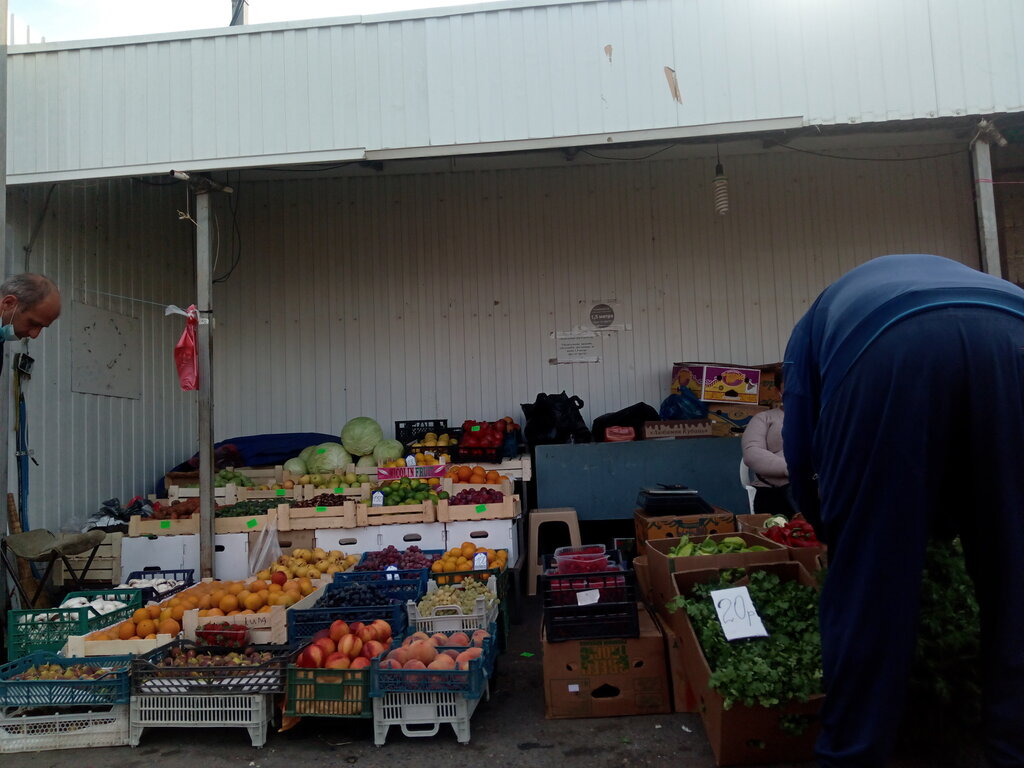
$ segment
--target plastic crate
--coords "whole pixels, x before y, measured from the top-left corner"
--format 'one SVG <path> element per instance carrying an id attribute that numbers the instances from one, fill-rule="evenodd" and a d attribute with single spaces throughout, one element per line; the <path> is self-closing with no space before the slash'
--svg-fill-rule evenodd
<path id="1" fill-rule="evenodd" d="M 84 659 L 66 658 L 47 652 L 36 652 L 0 667 L 0 706 L 67 706 L 121 704 L 129 701 L 129 667 L 131 658 L 127 656 L 107 656 Z M 9 678 L 34 667 L 44 664 L 57 665 L 65 669 L 76 666 L 98 667 L 107 670 L 102 677 L 95 679 L 69 679 L 13 680 Z"/>
<path id="2" fill-rule="evenodd" d="M 379 698 L 373 698 L 374 742 L 377 747 L 385 744 L 390 726 L 399 726 L 403 735 L 410 737 L 430 737 L 436 735 L 444 723 L 452 726 L 458 742 L 464 744 L 470 742 L 470 719 L 483 697 L 469 698 L 459 694 L 440 692 L 404 692 L 387 694 Z"/>
<path id="3" fill-rule="evenodd" d="M 158 592 L 153 588 L 146 587 L 139 590 L 143 604 L 162 601 L 191 586 L 195 583 L 193 569 L 178 569 L 172 570 L 132 571 L 124 581 L 129 582 L 134 579 L 149 579 L 162 578 L 181 582 L 178 586 L 167 591 Z"/>
<path id="4" fill-rule="evenodd" d="M 491 637 L 484 640 L 482 657 L 469 662 L 469 670 L 440 670 L 432 669 L 417 670 L 409 669 L 380 669 L 381 658 L 372 659 L 370 670 L 370 697 L 375 698 L 394 693 L 413 692 L 443 692 L 460 694 L 468 698 L 479 698 L 484 691 L 487 681 L 493 673 L 496 656 L 497 626 L 493 623 L 489 628 Z M 446 646 L 443 650 L 451 649 L 460 652 L 465 650 L 470 646 Z M 449 636 L 455 632 L 444 632 Z"/>
<path id="5" fill-rule="evenodd" d="M 464 464 L 477 463 L 488 463 L 495 464 L 500 463 L 504 454 L 504 450 L 502 445 L 494 447 L 476 446 L 466 446 L 459 444 L 459 462 Z"/>
<path id="6" fill-rule="evenodd" d="M 287 681 L 284 713 L 288 716 L 314 716 L 340 718 L 368 718 L 374 716 L 370 700 L 370 668 L 356 669 L 320 669 L 289 666 L 287 670 Z"/>
<path id="7" fill-rule="evenodd" d="M 71 635 L 84 635 L 131 618 L 132 613 L 142 606 L 139 590 L 110 590 L 71 592 L 66 599 L 74 597 L 97 598 L 126 602 L 126 607 L 102 615 L 90 607 L 16 610 L 8 611 L 8 659 L 13 660 L 37 651 L 58 651 Z"/>
<path id="8" fill-rule="evenodd" d="M 375 586 L 379 586 L 378 582 L 399 582 L 412 588 L 412 582 L 416 582 L 419 595 L 425 594 L 427 587 L 428 569 L 419 569 L 372 571 L 359 571 L 351 570 L 334 574 L 333 585 L 345 585 L 355 583 L 371 583 Z"/>
<path id="9" fill-rule="evenodd" d="M 481 596 L 476 599 L 474 610 L 464 614 L 459 606 L 435 606 L 429 615 L 422 615 L 416 602 L 410 601 L 406 604 L 410 628 L 414 631 L 422 631 L 426 633 L 464 631 L 471 632 L 477 629 L 487 629 L 496 621 L 500 608 L 500 600 L 493 600 L 489 607 L 485 598 Z M 493 596 L 497 598 L 497 580 L 493 579 L 486 583 Z M 428 585 L 428 593 L 438 590 L 437 582 L 431 581 Z"/>
<path id="10" fill-rule="evenodd" d="M 359 561 L 346 573 L 355 572 L 382 573 L 379 569 L 375 571 L 365 570 L 365 565 L 369 555 L 378 553 L 382 550 L 364 552 L 361 556 Z M 421 550 L 423 555 L 430 559 L 432 563 L 438 559 L 444 554 L 444 550 L 436 549 Z M 421 570 L 425 573 L 429 572 L 429 568 L 406 570 Z"/>
<path id="11" fill-rule="evenodd" d="M 429 578 L 441 586 L 459 584 L 465 577 L 470 577 L 486 583 L 492 579 L 496 579 L 498 599 L 504 601 L 508 591 L 511 577 L 508 568 L 495 567 L 486 569 L 448 572 L 430 572 Z"/>
<path id="12" fill-rule="evenodd" d="M 188 640 L 177 640 L 144 656 L 132 659 L 130 663 L 133 695 L 162 696 L 193 695 L 197 696 L 274 694 L 284 691 L 285 672 L 290 656 L 290 650 L 279 646 L 252 646 L 258 650 L 272 654 L 270 659 L 256 666 L 232 666 L 226 665 L 198 667 L 161 666 L 161 662 L 176 648 L 186 650 L 222 652 L 223 650 L 200 645 Z"/>
<path id="13" fill-rule="evenodd" d="M 240 624 L 230 624 L 226 622 L 211 622 L 196 628 L 196 642 L 202 645 L 218 647 L 234 650 L 242 649 L 247 645 L 249 632 L 247 626 Z"/>
<path id="14" fill-rule="evenodd" d="M 273 696 L 263 695 L 203 695 L 155 696 L 136 694 L 130 700 L 129 744 L 134 747 L 139 744 L 142 732 L 146 727 L 219 728 L 242 727 L 248 730 L 253 747 L 262 747 L 266 741 L 268 726 L 273 717 Z"/>
<path id="15" fill-rule="evenodd" d="M 125 703 L 86 710 L 38 714 L 33 710 L 6 707 L 0 708 L 0 754 L 79 748 L 124 746 L 129 743 L 129 707 Z"/>
<path id="16" fill-rule="evenodd" d="M 370 622 L 376 619 L 383 619 L 390 624 L 393 637 L 400 637 L 404 635 L 408 622 L 405 606 L 399 601 L 389 605 L 377 606 L 362 606 L 343 608 L 327 608 L 291 609 L 287 610 L 288 640 L 292 646 L 306 644 L 318 630 L 327 628 L 336 620 L 340 619 L 350 624 L 355 621 Z"/>
<path id="17" fill-rule="evenodd" d="M 430 432 L 437 434 L 449 430 L 447 419 L 423 419 L 419 420 L 413 420 L 395 421 L 395 439 L 406 445 L 417 440 Z"/>
<path id="18" fill-rule="evenodd" d="M 635 574 L 631 571 L 612 571 L 603 573 L 563 575 L 549 574 L 540 576 L 545 635 L 547 642 L 558 642 L 581 639 L 627 638 L 639 637 L 639 620 Z M 590 598 L 597 598 L 591 603 Z"/>

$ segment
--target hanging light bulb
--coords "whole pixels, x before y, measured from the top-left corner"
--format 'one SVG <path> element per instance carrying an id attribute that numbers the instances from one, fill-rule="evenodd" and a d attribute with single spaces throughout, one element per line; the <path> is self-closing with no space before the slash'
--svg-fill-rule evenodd
<path id="1" fill-rule="evenodd" d="M 729 207 L 728 192 L 728 183 L 719 154 L 717 158 L 717 162 L 715 172 L 715 177 L 712 183 L 713 202 L 716 213 L 720 215 L 725 215 L 728 211 Z"/>

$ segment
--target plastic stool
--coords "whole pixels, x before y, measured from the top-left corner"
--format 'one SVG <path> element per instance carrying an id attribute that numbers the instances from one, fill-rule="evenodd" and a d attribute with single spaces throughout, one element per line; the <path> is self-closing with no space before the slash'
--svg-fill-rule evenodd
<path id="1" fill-rule="evenodd" d="M 570 546 L 581 546 L 581 539 L 576 509 L 570 507 L 537 509 L 530 511 L 528 516 L 529 528 L 527 550 L 527 555 L 529 559 L 528 574 L 528 594 L 532 596 L 536 595 L 538 578 L 543 571 L 539 549 L 539 534 L 540 526 L 547 523 L 562 523 L 567 526 L 570 539 Z"/>

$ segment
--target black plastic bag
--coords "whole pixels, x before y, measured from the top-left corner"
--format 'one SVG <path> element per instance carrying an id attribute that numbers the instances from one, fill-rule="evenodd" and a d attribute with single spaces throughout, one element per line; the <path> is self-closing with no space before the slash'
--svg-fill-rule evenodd
<path id="1" fill-rule="evenodd" d="M 531 449 L 537 445 L 565 443 L 592 443 L 592 436 L 580 412 L 585 403 L 577 396 L 568 396 L 564 390 L 561 394 L 550 394 L 540 393 L 533 404 L 521 404 L 525 418 L 524 437 Z"/>
<path id="2" fill-rule="evenodd" d="M 643 439 L 643 422 L 660 420 L 658 412 L 654 407 L 644 402 L 640 402 L 615 412 L 602 415 L 594 420 L 592 430 L 595 442 L 605 442 L 605 431 L 607 427 L 615 426 L 630 427 L 634 429 L 637 440 Z"/>

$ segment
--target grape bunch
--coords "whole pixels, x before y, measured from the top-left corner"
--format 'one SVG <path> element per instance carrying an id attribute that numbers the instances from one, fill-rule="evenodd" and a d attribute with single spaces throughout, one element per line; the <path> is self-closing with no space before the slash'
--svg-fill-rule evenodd
<path id="1" fill-rule="evenodd" d="M 418 546 L 412 545 L 402 552 L 391 544 L 383 550 L 368 552 L 361 563 L 355 566 L 354 571 L 382 571 L 390 566 L 394 566 L 400 570 L 424 569 L 430 567 L 434 560 L 438 558 L 438 554 L 428 555 Z"/>
<path id="2" fill-rule="evenodd" d="M 454 505 L 475 505 L 482 504 L 501 503 L 505 497 L 499 490 L 489 489 L 466 489 L 459 492 L 450 499 L 449 504 Z"/>
<path id="3" fill-rule="evenodd" d="M 483 583 L 471 577 L 467 577 L 457 586 L 442 586 L 432 592 L 428 592 L 418 603 L 420 614 L 426 616 L 432 615 L 434 609 L 440 606 L 458 606 L 464 615 L 474 613 L 477 598 L 482 596 L 486 598 L 485 605 L 489 608 L 497 600 L 497 596 Z"/>
<path id="4" fill-rule="evenodd" d="M 348 499 L 344 495 L 331 493 L 323 493 L 304 501 L 294 502 L 289 505 L 292 507 L 303 507 L 301 508 L 324 506 L 330 507 L 343 506 Z"/>
<path id="5" fill-rule="evenodd" d="M 315 607 L 320 608 L 341 608 L 375 606 L 388 605 L 393 601 L 370 583 L 352 582 L 338 588 L 329 587 L 317 601 Z"/>

